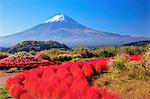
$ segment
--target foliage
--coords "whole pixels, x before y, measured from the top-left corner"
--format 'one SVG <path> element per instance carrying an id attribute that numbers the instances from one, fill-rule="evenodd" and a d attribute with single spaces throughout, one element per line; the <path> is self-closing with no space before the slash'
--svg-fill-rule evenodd
<path id="1" fill-rule="evenodd" d="M 94 57 L 94 54 L 91 52 L 87 50 L 83 51 L 85 52 L 79 53 L 81 54 L 83 58 L 90 58 Z"/>
<path id="2" fill-rule="evenodd" d="M 121 70 L 125 69 L 125 66 L 123 62 L 118 61 L 114 61 L 112 65 L 114 69 L 115 68 Z"/>
<path id="3" fill-rule="evenodd" d="M 82 55 L 83 58 L 89 58 L 94 57 L 94 55 L 88 47 L 84 46 L 81 46 L 74 48 L 73 51 L 74 52 L 78 54 Z"/>
<path id="4" fill-rule="evenodd" d="M 59 55 L 58 56 L 58 60 L 62 62 L 71 60 L 71 58 L 72 60 L 71 55 L 65 54 L 61 54 Z"/>
<path id="5" fill-rule="evenodd" d="M 51 60 L 50 56 L 49 56 L 46 54 L 41 52 L 37 54 L 37 56 L 43 59 L 47 60 Z"/>
<path id="6" fill-rule="evenodd" d="M 138 46 L 123 46 L 121 47 L 120 48 L 120 52 L 124 52 L 129 54 L 130 55 L 139 55 L 146 51 L 148 49 L 146 47 Z"/>
<path id="7" fill-rule="evenodd" d="M 95 56 L 96 57 L 100 57 L 104 58 L 109 57 L 114 57 L 116 54 L 118 50 L 117 47 L 99 47 L 101 48 L 97 48 L 93 50 L 92 51 Z"/>
<path id="8" fill-rule="evenodd" d="M 77 62 L 88 61 L 96 59 L 97 58 L 75 58 L 70 61 L 72 62 Z"/>
<path id="9" fill-rule="evenodd" d="M 113 78 L 111 79 L 119 77 L 121 74 L 121 72 L 117 70 L 112 70 L 114 71 L 109 72 L 109 78 Z"/>
<path id="10" fill-rule="evenodd" d="M 70 50 L 66 50 L 54 49 L 50 49 L 52 50 L 48 50 L 42 51 L 37 53 L 37 55 L 38 57 L 40 53 L 41 55 L 41 53 L 45 55 L 46 57 L 46 55 L 50 57 L 50 58 L 53 62 L 58 63 L 62 62 L 69 61 L 78 57 L 82 57 L 82 55 L 81 54 L 77 54 L 74 52 Z"/>
<path id="11" fill-rule="evenodd" d="M 47 60 L 44 60 L 40 58 L 36 57 L 30 57 L 16 58 L 12 58 L 8 57 L 8 58 L 1 59 L 0 62 L 0 68 L 7 69 L 14 67 L 25 68 L 32 68 L 42 66 L 48 66 L 52 64 L 53 64 L 53 63 Z"/>
<path id="12" fill-rule="evenodd" d="M 147 40 L 143 41 L 139 41 L 126 44 L 122 45 L 125 46 L 146 46 L 150 44 L 150 40 Z"/>
<path id="13" fill-rule="evenodd" d="M 90 51 L 92 51 L 92 52 L 95 56 L 96 57 L 113 57 L 117 55 L 119 53 L 125 53 L 131 55 L 140 55 L 146 51 L 147 49 L 147 47 L 133 46 L 124 46 L 118 47 L 112 46 L 108 47 L 110 46 L 106 47 L 100 47 Z"/>
<path id="14" fill-rule="evenodd" d="M 71 57 L 74 58 L 83 58 L 81 54 L 75 54 Z"/>
<path id="15" fill-rule="evenodd" d="M 11 53 L 19 52 L 26 51 L 24 52 L 37 51 L 46 50 L 54 48 L 59 49 L 68 49 L 70 48 L 66 46 L 66 45 L 58 43 L 59 42 L 51 41 L 24 41 L 20 43 L 9 49 L 8 52 Z"/>
<path id="16" fill-rule="evenodd" d="M 77 53 L 81 53 L 89 49 L 87 46 L 85 46 L 81 45 L 81 46 L 74 48 L 73 51 Z"/>
<path id="17" fill-rule="evenodd" d="M 6 70 L 6 73 L 18 73 L 22 71 L 17 68 L 11 68 L 8 70 Z"/>
<path id="18" fill-rule="evenodd" d="M 117 55 L 113 62 L 112 61 L 112 66 L 113 68 L 111 72 L 110 73 L 111 77 L 112 76 L 118 77 L 115 75 L 118 75 L 119 72 L 124 73 L 122 72 L 126 72 L 126 75 L 127 73 L 129 79 L 136 79 L 143 80 L 147 80 L 147 76 L 148 76 L 147 74 L 148 72 L 144 65 L 143 61 L 143 57 L 139 55 L 134 55 L 130 56 L 126 54 L 122 53 L 124 54 L 121 54 Z"/>
<path id="19" fill-rule="evenodd" d="M 118 62 L 115 57 L 113 58 L 111 58 L 111 60 L 109 63 L 108 69 L 107 73 L 102 74 L 99 78 L 95 80 L 93 84 L 97 86 L 100 86 L 100 88 L 107 88 L 107 90 L 113 91 L 119 94 L 121 98 L 122 99 L 125 97 L 128 99 L 138 99 L 139 97 L 142 99 L 149 98 L 147 97 L 150 93 L 150 69 L 149 65 L 146 66 L 147 63 L 144 57 L 147 57 L 147 51 L 144 56 L 142 55 L 131 55 L 125 58 L 125 61 L 122 61 L 120 67 L 120 59 Z M 119 69 L 122 67 L 123 67 L 123 69 Z M 147 60 L 149 60 L 148 57 Z M 119 61 L 119 66 L 118 64 Z M 117 67 L 116 65 L 117 62 Z M 118 67 L 120 68 L 115 68 Z M 113 66 L 114 65 L 116 66 Z"/>
<path id="20" fill-rule="evenodd" d="M 109 99 L 118 99 L 118 96 L 109 92 L 105 91 L 107 90 L 99 89 L 98 87 L 94 87 L 89 83 L 87 78 L 90 78 L 94 76 L 94 71 L 97 71 L 98 74 L 101 74 L 102 70 L 107 68 L 107 64 L 109 60 L 110 59 L 97 59 L 87 62 L 81 62 L 67 63 L 55 66 L 55 65 L 48 67 L 43 68 L 39 68 L 29 71 L 27 71 L 12 78 L 8 79 L 7 84 L 7 88 L 10 92 L 10 93 L 13 98 L 26 99 L 33 99 L 37 98 L 42 99 L 49 99 L 47 98 L 56 99 L 82 99 L 102 99 L 100 98 Z"/>
<path id="21" fill-rule="evenodd" d="M 147 72 L 145 68 L 143 63 L 141 62 L 127 62 L 129 63 L 125 63 L 125 65 L 128 71 L 128 74 L 129 78 L 139 79 L 143 80 L 147 80 Z"/>
<path id="22" fill-rule="evenodd" d="M 34 56 L 36 54 L 33 52 L 17 52 L 19 53 L 15 53 L 15 57 L 18 58 L 25 57 Z"/>
<path id="23" fill-rule="evenodd" d="M 41 51 L 41 52 L 46 54 L 49 55 L 53 55 L 66 54 L 72 54 L 74 53 L 70 50 L 66 50 L 58 49 L 53 49 L 49 50 Z"/>
<path id="24" fill-rule="evenodd" d="M 144 59 L 143 56 L 137 55 L 133 55 L 129 57 L 130 61 L 142 61 Z"/>
<path id="25" fill-rule="evenodd" d="M 127 62 L 129 59 L 129 55 L 126 53 L 118 53 L 115 57 L 115 59 L 116 61 L 121 63 L 122 62 Z"/>
<path id="26" fill-rule="evenodd" d="M 57 55 L 51 55 L 50 57 L 52 61 L 59 61 L 59 60 Z"/>
<path id="27" fill-rule="evenodd" d="M 82 60 L 89 58 L 87 59 L 98 58 L 104 58 L 115 57 L 116 55 L 116 59 L 124 61 L 127 59 L 130 54 L 135 54 L 135 55 L 144 53 L 145 49 L 146 51 L 148 47 L 139 47 L 135 46 L 135 47 L 130 46 L 132 47 L 127 46 L 119 47 L 112 46 L 104 47 L 100 47 L 95 49 L 91 49 L 85 46 L 81 46 L 76 48 L 75 48 L 72 50 L 68 50 L 56 49 L 46 50 L 36 53 L 39 54 L 37 53 L 42 53 L 48 56 L 55 62 L 60 62 L 58 56 L 61 55 L 66 54 L 70 56 L 71 56 L 72 60 L 70 61 L 78 61 Z M 139 58 L 140 60 L 140 55 Z"/>
<path id="28" fill-rule="evenodd" d="M 1 86 L 0 91 L 0 99 L 8 99 L 10 97 L 9 93 L 6 88 L 5 86 Z"/>

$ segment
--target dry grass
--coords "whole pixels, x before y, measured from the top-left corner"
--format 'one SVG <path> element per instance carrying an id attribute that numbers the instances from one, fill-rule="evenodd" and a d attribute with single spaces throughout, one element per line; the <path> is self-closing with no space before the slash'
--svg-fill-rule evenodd
<path id="1" fill-rule="evenodd" d="M 109 79 L 105 79 L 108 77 L 103 77 L 105 78 L 100 78 L 95 81 L 94 84 L 94 85 L 99 86 L 102 88 L 105 88 L 110 91 L 118 94 L 119 96 L 120 94 L 120 98 L 123 99 L 150 99 L 150 81 L 146 81 L 134 80 L 123 80 L 120 78 L 113 80 L 109 80 L 111 81 L 110 84 L 106 85 L 105 86 L 105 82 Z"/>
<path id="2" fill-rule="evenodd" d="M 150 76 L 148 73 L 147 78 L 146 80 L 140 79 L 129 78 L 128 73 L 129 75 L 129 71 L 128 70 L 124 70 L 119 73 L 119 75 L 116 71 L 118 70 L 111 67 L 110 68 L 108 72 L 108 73 L 103 74 L 97 79 L 93 82 L 93 85 L 98 86 L 98 87 L 106 89 L 111 92 L 117 93 L 120 97 L 120 99 L 150 99 Z M 145 69 L 146 70 L 150 73 L 150 65 L 145 64 L 147 65 Z M 113 72 L 114 72 L 115 70 L 115 73 L 110 73 Z"/>
<path id="3" fill-rule="evenodd" d="M 17 73 L 6 73 L 6 71 L 4 70 L 0 70 L 0 87 L 5 84 L 8 78 L 11 77 L 15 76 Z"/>

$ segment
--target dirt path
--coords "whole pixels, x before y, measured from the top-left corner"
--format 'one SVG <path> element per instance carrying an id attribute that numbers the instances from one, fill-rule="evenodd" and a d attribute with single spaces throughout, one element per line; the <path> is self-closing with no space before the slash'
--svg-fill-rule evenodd
<path id="1" fill-rule="evenodd" d="M 6 83 L 7 79 L 10 77 L 12 77 L 16 75 L 18 73 L 7 73 L 3 70 L 0 70 L 0 86 Z"/>

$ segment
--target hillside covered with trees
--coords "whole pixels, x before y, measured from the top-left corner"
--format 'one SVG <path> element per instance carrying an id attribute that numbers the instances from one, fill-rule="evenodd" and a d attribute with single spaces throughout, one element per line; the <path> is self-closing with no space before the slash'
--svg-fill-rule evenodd
<path id="1" fill-rule="evenodd" d="M 59 42 L 51 41 L 24 41 L 14 46 L 7 51 L 10 53 L 20 52 L 23 51 L 27 52 L 34 51 L 38 51 L 52 49 L 52 48 L 59 49 L 68 49 L 70 48 L 66 46 L 66 45 L 58 43 Z"/>

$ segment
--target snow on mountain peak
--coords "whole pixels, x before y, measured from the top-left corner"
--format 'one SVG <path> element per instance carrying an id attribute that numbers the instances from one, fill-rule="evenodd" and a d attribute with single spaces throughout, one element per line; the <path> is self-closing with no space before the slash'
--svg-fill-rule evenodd
<path id="1" fill-rule="evenodd" d="M 55 16 L 45 21 L 44 23 L 49 23 L 62 22 L 76 22 L 76 21 L 67 16 L 63 14 L 58 14 L 60 15 L 55 15 Z"/>

